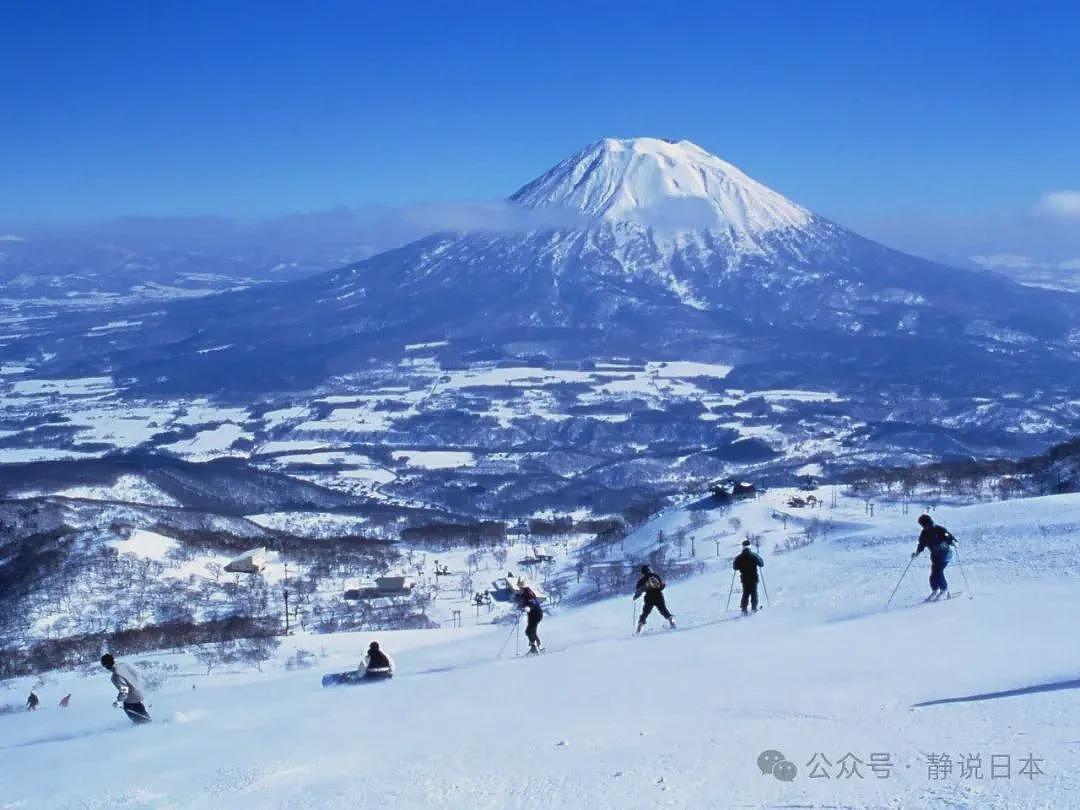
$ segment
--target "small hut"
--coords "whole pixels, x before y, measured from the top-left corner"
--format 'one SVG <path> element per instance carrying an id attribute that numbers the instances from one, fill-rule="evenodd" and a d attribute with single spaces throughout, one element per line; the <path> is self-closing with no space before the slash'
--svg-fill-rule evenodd
<path id="1" fill-rule="evenodd" d="M 267 551 L 265 547 L 260 547 L 248 551 L 241 555 L 235 558 L 225 565 L 224 570 L 230 573 L 239 573 L 258 574 L 263 572 L 267 566 L 266 557 Z"/>
<path id="2" fill-rule="evenodd" d="M 714 499 L 724 502 L 738 499 L 755 497 L 756 489 L 753 484 L 728 477 L 712 481 L 709 485 L 709 489 Z"/>

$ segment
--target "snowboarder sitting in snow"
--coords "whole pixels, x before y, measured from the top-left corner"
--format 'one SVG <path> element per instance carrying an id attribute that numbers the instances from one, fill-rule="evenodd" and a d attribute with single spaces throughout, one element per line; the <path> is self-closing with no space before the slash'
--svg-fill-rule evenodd
<path id="1" fill-rule="evenodd" d="M 521 581 L 517 599 L 519 607 L 526 612 L 527 621 L 525 633 L 529 643 L 529 649 L 528 654 L 536 654 L 544 650 L 538 635 L 538 626 L 544 615 L 538 595 L 529 585 Z"/>
<path id="2" fill-rule="evenodd" d="M 139 679 L 134 670 L 126 664 L 115 661 L 111 654 L 105 654 L 100 658 L 102 666 L 111 672 L 111 682 L 118 690 L 117 699 L 113 702 L 114 707 L 122 706 L 129 719 L 136 724 L 149 723 L 151 719 L 144 705 Z"/>
<path id="3" fill-rule="evenodd" d="M 916 550 L 912 555 L 913 559 L 925 549 L 929 549 L 931 565 L 929 583 L 932 590 L 926 601 L 934 601 L 944 596 L 948 597 L 948 584 L 944 572 L 952 556 L 952 549 L 956 542 L 955 538 L 943 527 L 935 524 L 930 515 L 924 514 L 917 519 L 922 528 Z"/>
<path id="4" fill-rule="evenodd" d="M 367 654 L 364 659 L 362 668 L 363 672 L 362 678 L 367 681 L 386 680 L 393 676 L 395 665 L 393 659 L 381 650 L 378 641 L 373 641 L 369 646 Z"/>
<path id="5" fill-rule="evenodd" d="M 762 558 L 752 550 L 750 540 L 743 540 L 741 553 L 735 557 L 732 564 L 733 570 L 739 571 L 742 587 L 741 609 L 743 614 L 748 614 L 748 603 L 756 613 L 759 608 L 759 599 L 757 590 L 759 579 L 759 573 L 758 569 L 764 566 Z"/>
<path id="6" fill-rule="evenodd" d="M 634 600 L 644 595 L 644 605 L 638 623 L 636 632 L 640 633 L 644 627 L 648 616 L 655 607 L 674 629 L 676 625 L 674 616 L 668 609 L 663 594 L 665 584 L 662 578 L 647 565 L 643 565 L 640 570 L 641 576 L 636 585 Z"/>
<path id="7" fill-rule="evenodd" d="M 31 691 L 27 699 L 26 704 L 26 711 L 36 711 L 37 707 L 39 703 L 39 699 L 35 692 Z"/>

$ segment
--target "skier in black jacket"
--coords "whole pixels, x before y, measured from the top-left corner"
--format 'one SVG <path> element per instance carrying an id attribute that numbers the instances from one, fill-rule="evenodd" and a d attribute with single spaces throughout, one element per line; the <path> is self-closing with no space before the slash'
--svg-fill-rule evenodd
<path id="1" fill-rule="evenodd" d="M 676 627 L 674 615 L 668 610 L 663 594 L 665 584 L 662 578 L 647 565 L 643 565 L 640 570 L 641 576 L 636 585 L 634 601 L 644 594 L 644 606 L 639 619 L 636 632 L 640 633 L 644 627 L 648 616 L 654 608 L 669 622 L 671 629 Z"/>
<path id="2" fill-rule="evenodd" d="M 741 602 L 741 609 L 743 614 L 748 614 L 748 603 L 756 613 L 759 608 L 759 600 L 757 588 L 759 580 L 759 574 L 758 569 L 764 567 L 763 559 L 751 549 L 751 544 L 749 540 L 744 540 L 742 546 L 742 551 L 734 559 L 732 565 L 733 570 L 739 571 L 743 592 Z"/>
<path id="3" fill-rule="evenodd" d="M 394 675 L 395 663 L 389 655 L 382 651 L 377 641 L 372 641 L 369 646 L 367 654 L 364 659 L 361 667 L 363 680 L 369 681 L 384 680 L 390 679 Z"/>
<path id="4" fill-rule="evenodd" d="M 946 528 L 935 524 L 929 515 L 923 514 L 918 519 L 918 523 L 922 527 L 916 551 L 912 555 L 913 559 L 925 549 L 929 549 L 931 564 L 929 583 L 932 590 L 926 601 L 935 601 L 943 596 L 948 597 L 949 587 L 944 572 L 952 556 L 952 549 L 956 544 L 956 540 Z"/>
<path id="5" fill-rule="evenodd" d="M 538 626 L 544 615 L 540 600 L 535 591 L 528 584 L 523 584 L 518 595 L 518 603 L 520 608 L 526 611 L 527 620 L 525 634 L 529 642 L 529 649 L 528 654 L 537 654 L 544 649 L 538 634 Z"/>

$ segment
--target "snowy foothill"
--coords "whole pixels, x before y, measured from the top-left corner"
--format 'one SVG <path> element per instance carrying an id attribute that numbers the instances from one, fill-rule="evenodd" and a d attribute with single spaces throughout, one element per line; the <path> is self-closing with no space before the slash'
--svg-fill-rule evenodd
<path id="1" fill-rule="evenodd" d="M 368 521 L 357 516 L 327 513 L 292 511 L 248 515 L 247 519 L 262 527 L 287 532 L 300 537 L 329 538 L 361 534 L 369 529 Z"/>
<path id="2" fill-rule="evenodd" d="M 173 539 L 157 533 L 140 529 L 135 529 L 126 538 L 109 542 L 108 544 L 122 553 L 134 554 L 140 557 L 160 561 L 164 560 L 170 551 L 178 547 L 178 543 Z"/>
<path id="3" fill-rule="evenodd" d="M 245 455 L 242 453 L 233 453 L 232 449 L 236 443 L 242 439 L 250 439 L 251 435 L 240 426 L 232 423 L 225 423 L 209 429 L 200 431 L 195 437 L 170 444 L 162 445 L 161 449 L 193 461 L 205 461 L 229 455 Z"/>
<path id="4" fill-rule="evenodd" d="M 472 452 L 453 451 L 399 450 L 393 452 L 393 458 L 408 465 L 428 469 L 451 469 L 456 467 L 472 465 L 475 459 Z"/>
<path id="5" fill-rule="evenodd" d="M 641 559 L 656 549 L 658 534 L 694 536 L 672 556 L 704 563 L 702 574 L 669 582 L 665 594 L 679 629 L 668 630 L 654 613 L 641 636 L 632 633 L 640 603 L 631 601 L 632 577 L 619 597 L 573 606 L 572 599 L 550 608 L 539 629 L 547 651 L 537 658 L 514 657 L 525 649 L 518 628 L 467 614 L 460 629 L 288 636 L 260 670 L 231 664 L 208 673 L 190 651 L 130 656 L 157 684 L 148 700 L 155 724 L 136 729 L 110 704 L 114 691 L 98 665 L 8 682 L 0 702 L 21 703 L 32 686 L 43 700 L 39 711 L 0 715 L 0 807 L 331 808 L 372 802 L 395 807 L 882 807 L 1033 808 L 1073 806 L 1079 784 L 1080 650 L 1074 642 L 1080 598 L 1077 534 L 1080 494 L 937 508 L 931 513 L 959 539 L 958 555 L 947 571 L 956 599 L 925 605 L 927 555 L 912 561 L 920 506 L 878 499 L 871 513 L 866 501 L 821 488 L 809 504 L 798 490 L 776 490 L 721 510 L 709 501 L 669 509 L 615 546 L 615 558 Z M 742 618 L 730 560 L 747 534 L 757 540 L 766 563 L 762 613 Z M 396 657 L 399 671 L 390 683 L 322 689 L 321 674 L 353 668 L 372 639 Z M 788 547 L 813 525 L 817 533 L 802 547 Z M 890 610 L 884 603 L 910 562 Z M 572 550 L 558 565 L 572 571 L 578 553 Z M 70 708 L 56 707 L 71 692 Z"/>
<path id="6" fill-rule="evenodd" d="M 15 381 L 11 387 L 11 395 L 20 396 L 48 395 L 61 396 L 88 396 L 98 394 L 109 393 L 114 389 L 111 377 L 94 377 L 92 378 L 58 379 L 47 380 L 33 379 Z"/>
<path id="7" fill-rule="evenodd" d="M 42 497 L 50 494 L 63 498 L 78 500 L 127 503 L 146 505 L 176 507 L 181 506 L 180 502 L 170 496 L 141 476 L 130 474 L 119 475 L 114 483 L 108 486 L 83 486 L 71 487 L 51 493 L 40 491 L 26 491 L 17 493 L 16 497 L 25 498 Z"/>
<path id="8" fill-rule="evenodd" d="M 718 475 L 732 442 L 730 457 L 761 466 L 819 464 L 828 471 L 849 464 L 910 463 L 936 458 L 937 443 L 913 442 L 905 457 L 885 452 L 881 441 L 892 432 L 875 429 L 865 412 L 836 390 L 728 386 L 733 366 L 685 360 L 607 358 L 569 368 L 483 362 L 445 368 L 429 356 L 422 365 L 404 359 L 338 378 L 315 390 L 240 404 L 201 397 L 154 400 L 131 398 L 113 378 L 37 379 L 0 375 L 0 464 L 101 458 L 115 452 L 162 452 L 193 463 L 235 459 L 348 494 L 367 495 L 384 503 L 412 504 L 421 479 L 483 476 L 501 453 L 519 449 L 526 436 L 550 442 L 550 459 L 534 455 L 539 475 L 558 465 L 557 455 L 578 452 L 594 457 L 609 456 L 632 476 L 640 489 L 667 487 L 653 472 L 630 470 L 653 447 L 675 442 L 697 453 L 694 475 Z M 1025 400 L 971 400 L 959 412 L 940 415 L 941 446 L 960 452 L 954 438 L 992 421 L 1007 435 L 1049 436 L 1076 413 L 1076 402 L 1048 409 Z M 603 466 L 582 473 L 604 479 Z M 461 434 L 462 419 L 473 427 Z"/>

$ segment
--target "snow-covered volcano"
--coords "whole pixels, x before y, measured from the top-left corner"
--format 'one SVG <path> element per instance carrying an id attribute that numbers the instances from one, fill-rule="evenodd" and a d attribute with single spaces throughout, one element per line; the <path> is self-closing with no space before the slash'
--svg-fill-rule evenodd
<path id="1" fill-rule="evenodd" d="M 728 230 L 740 241 L 753 242 L 758 236 L 776 230 L 805 227 L 812 221 L 811 213 L 746 175 L 742 171 L 689 141 L 674 142 L 652 138 L 620 139 L 607 138 L 596 142 L 563 161 L 513 195 L 510 201 L 531 208 L 562 208 L 606 223 L 629 223 L 680 230 Z"/>
<path id="2" fill-rule="evenodd" d="M 520 228 L 461 233 L 440 233 L 350 266 L 304 280 L 177 304 L 127 318 L 138 325 L 112 337 L 107 351 L 86 338 L 92 326 L 73 319 L 64 334 L 13 341 L 6 349 L 21 356 L 55 356 L 50 367 L 67 374 L 111 372 L 138 388 L 196 391 L 276 390 L 310 386 L 378 359 L 400 358 L 404 345 L 426 341 L 446 342 L 441 358 L 450 362 L 531 358 L 580 361 L 615 355 L 719 362 L 736 365 L 735 378 L 746 384 L 826 384 L 832 389 L 856 380 L 874 390 L 883 381 L 934 384 L 971 393 L 970 382 L 994 386 L 1006 380 L 1016 389 L 1075 376 L 1079 299 L 1069 294 L 1022 287 L 985 273 L 949 268 L 886 248 L 808 211 L 692 143 L 642 138 L 597 141 L 511 195 L 508 205 L 522 213 Z"/>

